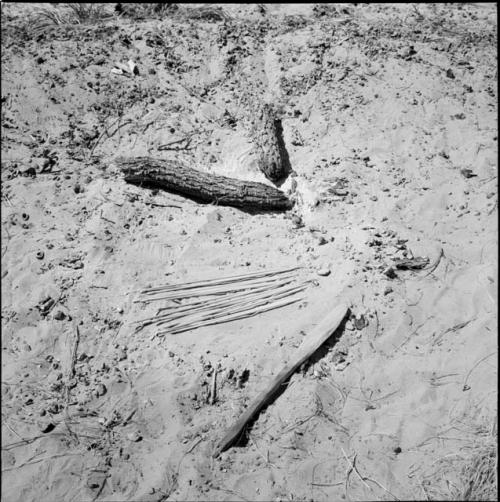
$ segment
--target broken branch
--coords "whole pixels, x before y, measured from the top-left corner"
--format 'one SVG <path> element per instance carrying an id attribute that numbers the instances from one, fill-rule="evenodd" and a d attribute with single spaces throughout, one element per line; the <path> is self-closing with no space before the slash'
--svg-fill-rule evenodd
<path id="1" fill-rule="evenodd" d="M 249 406 L 245 412 L 229 430 L 222 439 L 218 445 L 214 454 L 216 456 L 230 447 L 237 442 L 246 426 L 265 406 L 269 404 L 281 386 L 295 371 L 299 367 L 333 334 L 344 318 L 348 311 L 347 305 L 341 305 L 336 308 L 317 326 L 313 330 L 309 337 L 305 339 L 293 358 L 285 367 L 257 397 Z"/>

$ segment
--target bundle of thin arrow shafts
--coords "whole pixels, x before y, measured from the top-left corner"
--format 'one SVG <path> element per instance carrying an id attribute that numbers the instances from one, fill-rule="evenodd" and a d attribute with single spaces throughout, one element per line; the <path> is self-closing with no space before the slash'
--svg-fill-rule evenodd
<path id="1" fill-rule="evenodd" d="M 286 306 L 301 300 L 300 293 L 307 287 L 307 282 L 297 280 L 298 267 L 286 269 L 259 272 L 236 276 L 174 285 L 159 286 L 142 290 L 136 302 L 148 303 L 158 301 L 170 301 L 169 305 L 159 308 L 155 316 L 136 321 L 138 331 L 149 325 L 153 325 L 161 329 L 153 336 L 162 336 L 166 334 L 177 334 L 205 326 L 243 319 L 270 310 Z"/>

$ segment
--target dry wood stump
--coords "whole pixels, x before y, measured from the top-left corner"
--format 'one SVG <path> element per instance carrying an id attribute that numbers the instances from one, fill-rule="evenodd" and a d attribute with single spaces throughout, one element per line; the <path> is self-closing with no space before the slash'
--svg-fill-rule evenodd
<path id="1" fill-rule="evenodd" d="M 276 182 L 285 178 L 291 171 L 290 164 L 283 138 L 281 121 L 278 117 L 270 104 L 264 104 L 259 107 L 257 118 L 253 123 L 250 133 L 257 153 L 257 162 L 259 168 L 269 180 Z"/>

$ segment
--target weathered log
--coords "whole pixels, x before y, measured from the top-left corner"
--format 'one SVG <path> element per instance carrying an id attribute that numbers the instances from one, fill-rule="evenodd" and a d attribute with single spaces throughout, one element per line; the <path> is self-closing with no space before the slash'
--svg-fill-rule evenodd
<path id="1" fill-rule="evenodd" d="M 257 163 L 259 168 L 265 175 L 269 179 L 274 182 L 281 180 L 287 177 L 292 172 L 288 155 L 283 138 L 283 134 L 281 122 L 277 117 L 272 107 L 268 104 L 264 104 L 257 110 L 256 119 L 252 126 L 250 133 L 257 152 Z"/>
<path id="2" fill-rule="evenodd" d="M 243 181 L 223 176 L 206 173 L 184 166 L 177 161 L 157 159 L 146 157 L 126 158 L 120 157 L 114 160 L 125 176 L 125 181 L 135 184 L 143 184 L 152 185 L 205 202 L 251 209 L 272 210 L 287 210 L 293 206 L 293 202 L 279 189 L 257 182 Z"/>

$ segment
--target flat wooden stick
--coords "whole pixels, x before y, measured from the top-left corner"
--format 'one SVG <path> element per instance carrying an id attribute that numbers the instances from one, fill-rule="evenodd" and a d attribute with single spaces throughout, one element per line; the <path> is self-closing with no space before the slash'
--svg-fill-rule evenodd
<path id="1" fill-rule="evenodd" d="M 313 329 L 309 336 L 306 337 L 293 358 L 285 367 L 270 383 L 265 390 L 260 393 L 254 401 L 250 404 L 245 412 L 229 430 L 219 443 L 213 456 L 215 457 L 230 447 L 238 440 L 247 424 L 260 412 L 262 408 L 270 403 L 284 381 L 288 378 L 333 334 L 347 314 L 349 308 L 345 305 L 341 304 L 325 317 L 322 322 Z"/>

